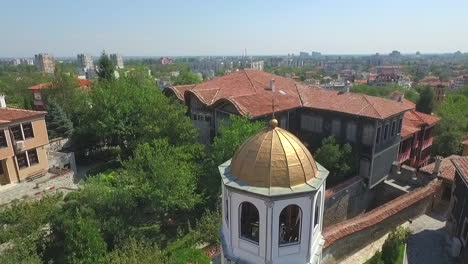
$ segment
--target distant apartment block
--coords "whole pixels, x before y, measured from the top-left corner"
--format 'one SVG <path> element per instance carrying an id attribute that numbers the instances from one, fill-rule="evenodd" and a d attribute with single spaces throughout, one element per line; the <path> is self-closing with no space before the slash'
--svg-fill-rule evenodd
<path id="1" fill-rule="evenodd" d="M 124 64 L 122 55 L 118 54 L 110 54 L 110 58 L 113 62 L 116 67 L 117 68 L 122 69 L 124 68 Z"/>
<path id="2" fill-rule="evenodd" d="M 49 142 L 46 127 L 45 119 L 46 112 L 33 111 L 6 107 L 5 98 L 2 94 L 0 97 L 0 118 L 2 121 L 0 125 L 0 185 L 18 182 L 43 175 L 47 172 L 48 166 L 48 162 L 45 147 Z"/>
<path id="3" fill-rule="evenodd" d="M 164 65 L 173 64 L 173 60 L 171 58 L 165 57 L 161 57 L 158 61 L 159 64 Z"/>
<path id="4" fill-rule="evenodd" d="M 245 68 L 249 68 L 251 69 L 263 71 L 264 67 L 264 61 L 249 61 L 251 62 L 247 62 L 246 65 L 247 67 Z"/>
<path id="5" fill-rule="evenodd" d="M 44 53 L 39 53 L 41 54 L 36 54 L 35 57 L 34 62 L 36 66 L 38 71 L 49 73 L 54 73 L 55 67 L 54 57 L 51 55 Z"/>
<path id="6" fill-rule="evenodd" d="M 78 63 L 78 67 L 81 69 L 94 69 L 94 65 L 92 55 L 87 53 L 83 54 L 78 54 L 77 57 Z"/>
<path id="7" fill-rule="evenodd" d="M 34 60 L 29 58 L 21 58 L 20 60 L 20 64 L 25 65 L 34 65 Z"/>

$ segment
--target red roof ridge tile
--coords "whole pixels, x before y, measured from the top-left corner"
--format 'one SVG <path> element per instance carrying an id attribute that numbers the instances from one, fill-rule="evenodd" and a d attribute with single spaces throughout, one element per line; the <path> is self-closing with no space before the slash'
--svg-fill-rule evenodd
<path id="1" fill-rule="evenodd" d="M 466 182 L 468 185 L 468 156 L 463 156 L 457 159 L 452 159 L 451 161 L 454 165 L 456 169 L 460 175 Z"/>
<path id="2" fill-rule="evenodd" d="M 247 78 L 250 84 L 254 90 L 256 93 L 257 91 L 256 86 L 253 85 L 255 84 L 253 84 L 251 79 L 246 70 L 244 69 L 243 71 Z"/>

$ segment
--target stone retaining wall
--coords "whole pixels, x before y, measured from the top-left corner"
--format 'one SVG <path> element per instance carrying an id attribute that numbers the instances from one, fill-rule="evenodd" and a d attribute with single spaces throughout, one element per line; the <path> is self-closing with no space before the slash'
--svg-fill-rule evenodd
<path id="1" fill-rule="evenodd" d="M 420 188 L 399 197 L 362 215 L 335 225 L 329 226 L 324 229 L 325 244 L 323 252 L 323 264 L 334 264 L 352 254 L 382 236 L 393 228 L 430 210 L 440 201 L 442 186 L 441 180 L 434 180 L 425 187 Z"/>

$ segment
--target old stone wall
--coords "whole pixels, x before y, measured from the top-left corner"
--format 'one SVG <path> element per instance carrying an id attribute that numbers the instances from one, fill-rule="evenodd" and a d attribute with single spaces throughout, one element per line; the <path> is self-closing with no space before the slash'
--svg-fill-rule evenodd
<path id="1" fill-rule="evenodd" d="M 323 224 L 324 228 L 331 225 L 339 223 L 365 212 L 370 200 L 371 200 L 372 193 L 367 190 L 362 178 L 358 177 L 355 177 L 333 188 L 327 189 L 326 193 L 324 217 Z"/>
<path id="2" fill-rule="evenodd" d="M 325 244 L 323 252 L 323 264 L 335 264 L 379 238 L 391 230 L 391 229 L 432 209 L 440 199 L 442 187 L 442 183 L 438 180 L 434 180 L 425 187 L 420 188 L 399 197 L 369 212 L 354 218 L 335 225 L 329 226 L 324 230 Z"/>

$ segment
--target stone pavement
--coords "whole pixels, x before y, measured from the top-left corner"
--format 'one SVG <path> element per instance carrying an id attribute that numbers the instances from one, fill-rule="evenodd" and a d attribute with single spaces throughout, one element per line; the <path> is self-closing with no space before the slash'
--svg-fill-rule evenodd
<path id="1" fill-rule="evenodd" d="M 73 172 L 69 172 L 59 176 L 54 174 L 48 173 L 45 176 L 30 182 L 25 182 L 9 184 L 0 187 L 0 206 L 11 202 L 14 200 L 18 200 L 39 198 L 46 193 L 54 193 L 58 191 L 67 192 L 71 190 L 77 189 L 77 185 L 74 183 L 73 176 Z"/>
<path id="2" fill-rule="evenodd" d="M 446 220 L 443 214 L 432 213 L 428 215 L 423 215 L 413 220 L 409 226 L 411 233 L 408 240 L 407 249 L 407 256 L 408 264 L 449 264 L 454 263 L 449 256 L 449 253 L 445 239 L 445 226 Z"/>

